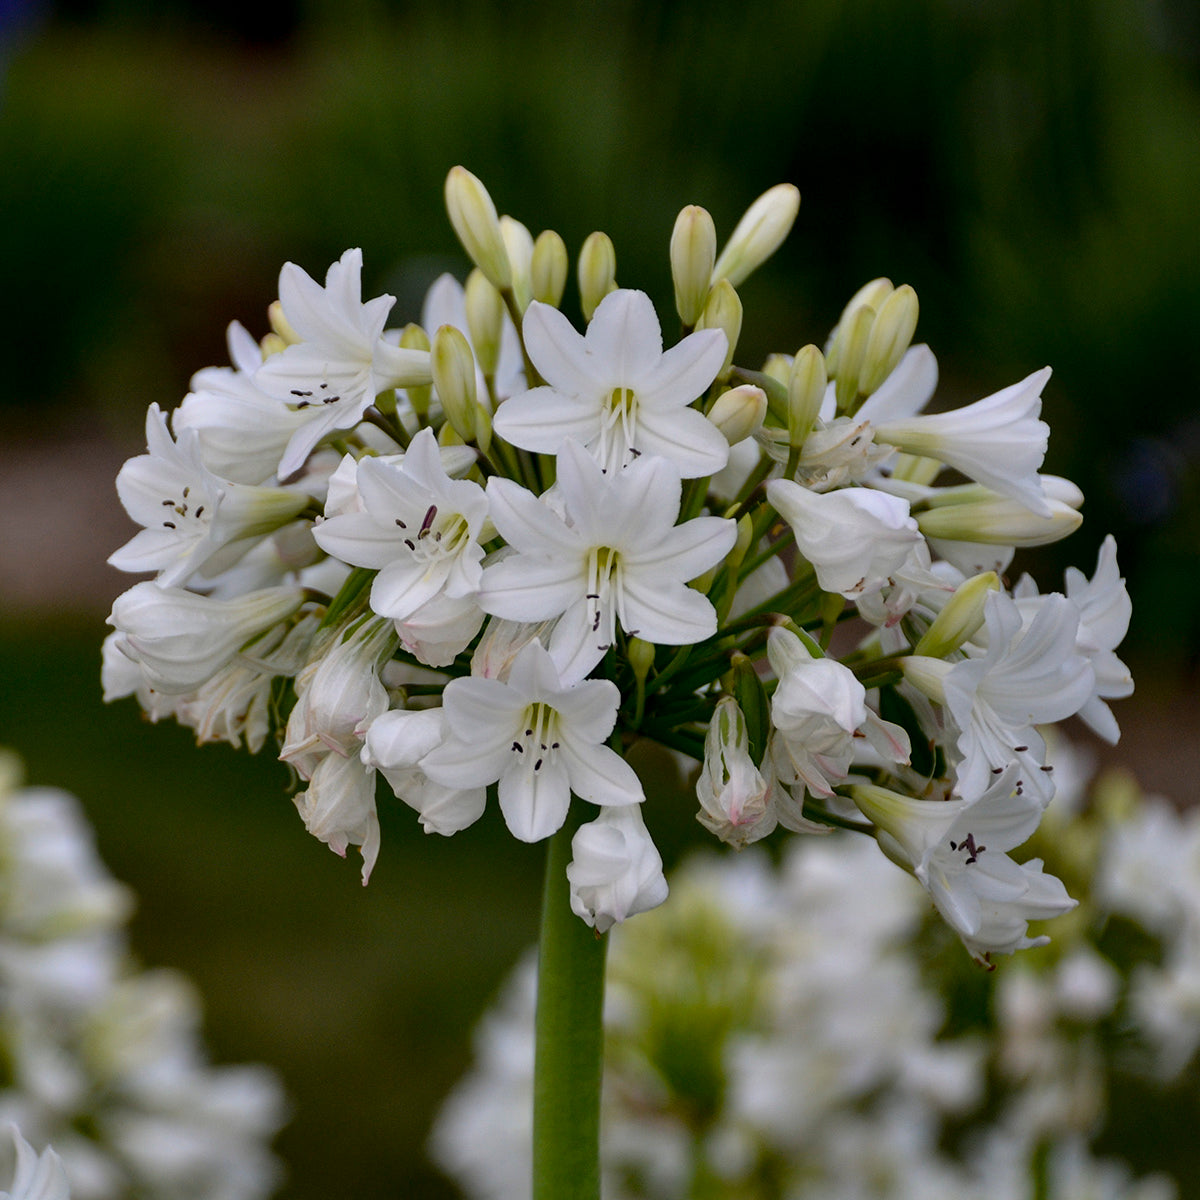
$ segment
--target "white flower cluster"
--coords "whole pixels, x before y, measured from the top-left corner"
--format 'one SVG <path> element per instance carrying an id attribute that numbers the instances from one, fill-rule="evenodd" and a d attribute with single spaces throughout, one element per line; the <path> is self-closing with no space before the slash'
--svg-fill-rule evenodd
<path id="1" fill-rule="evenodd" d="M 854 296 L 827 341 L 749 368 L 737 362 L 743 310 L 736 288 L 782 241 L 797 214 L 798 192 L 780 184 L 752 206 L 719 255 L 712 217 L 695 205 L 682 210 L 669 245 L 682 338 L 667 349 L 649 296 L 617 285 L 615 249 L 603 233 L 589 237 L 577 262 L 584 334 L 560 310 L 569 264 L 561 237 L 500 216 L 477 179 L 455 167 L 445 187 L 450 220 L 476 267 L 464 287 L 445 277 L 432 287 L 420 325 L 386 328 L 392 297 L 361 298 L 361 253 L 348 250 L 319 284 L 293 263 L 283 267 L 269 334 L 258 344 L 236 323 L 228 335 L 234 367 L 203 370 L 170 420 L 153 405 L 147 419 L 148 452 L 123 466 L 117 490 L 141 531 L 110 560 L 124 570 L 157 572 L 115 602 L 103 668 L 106 698 L 135 694 L 153 720 L 171 714 L 206 739 L 262 747 L 272 730 L 304 787 L 295 800 L 307 829 L 338 853 L 360 845 L 365 883 L 378 854 L 377 774 L 433 833 L 454 834 L 481 816 L 490 787 L 514 836 L 537 842 L 564 826 L 572 795 L 600 810 L 576 834 L 568 876 L 574 910 L 600 931 L 665 898 L 661 862 L 641 817 L 643 789 L 623 752 L 641 737 L 702 760 L 700 821 L 721 839 L 742 847 L 777 827 L 816 833 L 847 822 L 877 835 L 886 853 L 915 875 L 977 958 L 1030 945 L 1026 924 L 1072 905 L 1058 880 L 1008 854 L 1034 831 L 1055 789 L 1037 726 L 1078 714 L 1106 737 L 1118 734 L 1106 702 L 1133 689 L 1116 654 L 1130 611 L 1110 540 L 1092 579 L 1073 573 L 1063 595 L 1000 582 L 1016 548 L 1062 538 L 1079 524 L 1082 496 L 1068 481 L 1040 474 L 1049 431 L 1039 416 L 1048 369 L 954 412 L 924 413 L 938 379 L 933 353 L 912 342 L 918 311 L 913 289 L 877 279 Z M 938 486 L 948 468 L 971 482 Z"/>
<path id="2" fill-rule="evenodd" d="M 282 1092 L 274 1075 L 263 1067 L 213 1067 L 207 1062 L 199 1032 L 200 1004 L 188 981 L 168 970 L 137 971 L 126 947 L 122 928 L 131 908 L 129 893 L 109 876 L 96 855 L 89 830 L 74 798 L 54 789 L 17 787 L 19 768 L 10 755 L 0 761 L 0 1048 L 5 1068 L 0 1088 L 0 1122 L 12 1123 L 37 1146 L 54 1146 L 39 1157 L 19 1138 L 12 1170 L 8 1139 L 0 1139 L 0 1179 L 16 1175 L 12 1196 L 30 1200 L 63 1200 L 68 1179 L 73 1200 L 108 1200 L 135 1195 L 152 1200 L 253 1200 L 271 1193 L 281 1174 L 267 1144 L 285 1118 Z"/>
<path id="3" fill-rule="evenodd" d="M 1090 812 L 1063 824 L 1068 859 L 1084 844 L 1102 864 L 1092 895 L 1060 925 L 1055 947 L 987 975 L 959 971 L 918 887 L 884 862 L 864 840 L 843 835 L 791 843 L 778 870 L 753 851 L 734 860 L 694 859 L 672 879 L 673 904 L 619 932 L 610 950 L 603 1119 L 604 1194 L 612 1200 L 737 1196 L 740 1200 L 898 1198 L 1170 1200 L 1178 1191 L 1165 1172 L 1138 1179 L 1121 1160 L 1096 1158 L 1089 1146 L 1102 1131 L 1108 1147 L 1122 1147 L 1121 1131 L 1106 1123 L 1107 1096 L 1141 1075 L 1145 1099 L 1139 1119 L 1152 1128 L 1154 1103 L 1175 1108 L 1183 1071 L 1200 1041 L 1200 1006 L 1162 1002 L 1163 991 L 1178 997 L 1175 939 L 1197 920 L 1195 819 L 1182 822 L 1161 803 L 1113 806 L 1105 784 Z M 476 1066 L 449 1097 L 434 1127 L 430 1152 L 472 1200 L 519 1200 L 529 1189 L 529 1115 L 517 1100 L 533 1088 L 533 958 L 521 963 L 476 1034 Z M 1136 924 L 1141 936 L 1165 936 L 1169 952 L 1161 968 L 1108 947 L 1118 915 Z M 1177 1088 L 1156 1098 L 1145 1087 L 1144 1068 Z M 1149 1053 L 1140 1066 L 1129 1053 L 1141 1042 Z"/>

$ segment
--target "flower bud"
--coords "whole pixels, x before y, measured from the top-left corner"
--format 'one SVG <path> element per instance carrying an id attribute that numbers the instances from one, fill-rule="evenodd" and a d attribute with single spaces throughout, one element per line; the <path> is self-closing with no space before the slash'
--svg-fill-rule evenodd
<path id="1" fill-rule="evenodd" d="M 840 348 L 850 319 L 858 309 L 865 306 L 877 312 L 895 289 L 889 279 L 881 277 L 864 285 L 853 295 L 844 308 L 825 346 L 825 354 L 828 372 L 832 375 L 837 373 L 840 360 Z"/>
<path id="2" fill-rule="evenodd" d="M 654 644 L 637 637 L 631 637 L 627 644 L 627 657 L 635 677 L 639 684 L 643 684 L 653 666 L 655 657 L 655 648 Z"/>
<path id="3" fill-rule="evenodd" d="M 733 697 L 725 696 L 719 700 L 707 730 L 703 766 L 695 788 L 701 807 L 696 819 L 723 842 L 740 848 L 764 837 L 774 829 L 778 821 L 770 805 L 770 787 L 757 767 L 748 736 L 746 719 Z"/>
<path id="4" fill-rule="evenodd" d="M 523 314 L 532 298 L 531 268 L 534 243 L 528 228 L 515 218 L 506 215 L 499 218 L 499 225 L 511 269 L 513 294 L 519 309 Z"/>
<path id="5" fill-rule="evenodd" d="M 287 320 L 283 310 L 282 303 L 278 300 L 274 300 L 268 307 L 268 319 L 272 331 L 284 346 L 299 343 L 302 339 Z"/>
<path id="6" fill-rule="evenodd" d="M 711 215 L 700 206 L 690 205 L 681 211 L 676 221 L 670 243 L 670 258 L 677 311 L 684 325 L 690 327 L 695 325 L 704 309 L 716 256 L 716 231 Z"/>
<path id="7" fill-rule="evenodd" d="M 899 665 L 906 681 L 924 695 L 936 703 L 944 706 L 946 702 L 945 689 L 945 679 L 951 668 L 952 664 L 942 659 L 923 655 L 913 655 L 901 658 Z"/>
<path id="8" fill-rule="evenodd" d="M 742 327 L 743 307 L 735 288 L 725 279 L 721 279 L 711 289 L 702 314 L 697 324 L 697 329 L 720 329 L 725 333 L 728 345 L 724 363 L 716 378 L 721 378 L 730 368 Z"/>
<path id="9" fill-rule="evenodd" d="M 796 355 L 787 379 L 788 395 L 788 439 L 790 447 L 802 447 L 818 416 L 827 386 L 827 376 L 824 356 L 814 344 L 802 348 Z"/>
<path id="10" fill-rule="evenodd" d="M 449 217 L 456 234 L 472 262 L 481 269 L 496 288 L 502 291 L 512 286 L 512 272 L 495 207 L 486 189 L 479 179 L 461 166 L 455 166 L 448 174 L 445 185 L 445 199 Z"/>
<path id="11" fill-rule="evenodd" d="M 561 303 L 569 267 L 567 250 L 561 236 L 553 230 L 545 230 L 539 235 L 534 244 L 530 270 L 531 278 L 532 298 L 557 308 Z"/>
<path id="12" fill-rule="evenodd" d="M 839 326 L 838 339 L 835 348 L 837 352 L 836 385 L 837 406 L 839 412 L 852 413 L 857 406 L 856 401 L 861 391 L 859 379 L 866 362 L 866 354 L 871 332 L 876 319 L 876 311 L 869 306 L 864 305 L 855 309 Z"/>
<path id="13" fill-rule="evenodd" d="M 607 294 L 615 288 L 616 262 L 614 245 L 606 233 L 597 231 L 589 235 L 581 248 L 577 268 L 582 310 L 586 321 L 590 321 L 595 310 Z"/>
<path id="14" fill-rule="evenodd" d="M 752 660 L 740 652 L 734 652 L 731 658 L 733 699 L 737 702 L 735 707 L 745 726 L 745 735 L 748 752 L 755 763 L 761 763 L 765 756 L 771 727 L 769 702 L 764 686 Z"/>
<path id="15" fill-rule="evenodd" d="M 734 445 L 755 433 L 762 424 L 767 410 L 766 394 L 759 388 L 752 385 L 743 385 L 721 393 L 707 415 L 709 419 L 722 433 L 730 445 Z"/>
<path id="16" fill-rule="evenodd" d="M 1082 515 L 1075 509 L 1057 500 L 1048 501 L 1050 516 L 1039 516 L 1017 501 L 1003 498 L 992 493 L 990 497 L 971 502 L 939 505 L 917 515 L 917 523 L 924 537 L 1016 547 L 1033 547 L 1058 541 L 1072 533 L 1082 522 Z"/>
<path id="17" fill-rule="evenodd" d="M 985 619 L 985 601 L 988 594 L 1000 588 L 999 578 L 993 570 L 976 575 L 965 581 L 947 602 L 915 647 L 915 654 L 941 659 L 958 649 L 978 631 Z"/>
<path id="18" fill-rule="evenodd" d="M 427 352 L 430 350 L 430 340 L 424 328 L 411 322 L 401 332 L 399 346 L 404 349 L 415 349 Z M 417 386 L 410 386 L 405 389 L 410 404 L 415 412 L 422 416 L 428 413 L 432 395 L 432 384 Z"/>
<path id="19" fill-rule="evenodd" d="M 600 934 L 634 914 L 656 907 L 666 899 L 668 888 L 662 869 L 662 861 L 646 829 L 638 805 L 602 807 L 598 818 L 581 826 L 572 837 L 572 860 L 566 869 L 572 910 Z"/>
<path id="20" fill-rule="evenodd" d="M 872 394 L 892 372 L 908 349 L 916 329 L 919 307 L 916 291 L 906 283 L 891 293 L 878 310 L 866 347 L 865 358 L 859 378 L 858 392 L 866 397 Z"/>
<path id="21" fill-rule="evenodd" d="M 494 376 L 498 359 L 504 310 L 504 303 L 500 293 L 477 268 L 467 278 L 464 293 L 467 325 L 476 360 L 484 376 Z"/>
<path id="22" fill-rule="evenodd" d="M 443 325 L 435 333 L 431 353 L 431 365 L 434 383 L 447 420 L 466 443 L 476 439 L 476 422 L 475 411 L 477 407 L 475 365 L 470 346 L 462 332 L 450 325 Z"/>
<path id="23" fill-rule="evenodd" d="M 800 203 L 800 191 L 791 184 L 780 184 L 770 189 L 756 200 L 745 213 L 718 258 L 711 275 L 712 285 L 723 279 L 736 287 L 775 252 L 790 230 L 796 218 Z"/>

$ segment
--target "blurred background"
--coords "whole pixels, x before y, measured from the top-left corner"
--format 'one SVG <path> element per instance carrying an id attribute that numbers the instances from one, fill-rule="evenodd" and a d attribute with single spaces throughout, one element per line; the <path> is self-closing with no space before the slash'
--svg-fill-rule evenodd
<path id="1" fill-rule="evenodd" d="M 278 1143 L 292 1170 L 285 1196 L 454 1196 L 420 1151 L 433 1108 L 468 1061 L 468 1030 L 520 950 L 535 938 L 541 854 L 510 839 L 492 816 L 450 841 L 423 837 L 409 813 L 383 806 L 384 849 L 370 887 L 306 833 L 283 793 L 283 767 L 142 722 L 131 700 L 106 709 L 99 698 L 99 648 L 111 599 L 131 583 L 104 562 L 133 532 L 112 485 L 122 460 L 142 451 L 146 405 L 175 406 L 195 369 L 225 361 L 224 328 L 235 317 L 260 336 L 284 260 L 318 275 L 349 245 L 364 248 L 364 293 L 398 296 L 391 324 L 417 318 L 422 293 L 441 270 L 467 270 L 440 205 L 445 171 L 462 162 L 486 182 L 501 211 L 562 234 L 573 254 L 594 228 L 613 236 L 621 284 L 643 288 L 670 310 L 667 240 L 681 205 L 703 203 L 725 237 L 749 202 L 774 182 L 793 181 L 804 195 L 798 224 L 783 250 L 742 289 L 747 331 L 739 361 L 822 341 L 852 292 L 878 274 L 915 286 L 923 304 L 918 336 L 938 353 L 945 399 L 968 402 L 1052 364 L 1044 412 L 1053 429 L 1046 469 L 1078 481 L 1087 495 L 1084 529 L 1054 551 L 1018 563 L 1054 589 L 1068 561 L 1090 572 L 1103 534 L 1115 533 L 1136 609 L 1126 651 L 1139 691 L 1116 711 L 1126 736 L 1103 760 L 1127 763 L 1147 787 L 1191 804 L 1199 745 L 1200 562 L 1200 10 L 1189 0 L 768 0 L 747 6 L 709 0 L 444 1 L 435 7 L 374 0 L 297 0 L 281 3 L 0 0 L 0 739 L 26 756 L 31 781 L 64 785 L 84 798 L 109 867 L 142 897 L 134 944 L 146 962 L 185 968 L 207 996 L 209 1043 L 222 1061 L 264 1060 L 284 1071 L 296 1115 Z M 683 798 L 652 826 L 668 860 L 702 835 Z"/>

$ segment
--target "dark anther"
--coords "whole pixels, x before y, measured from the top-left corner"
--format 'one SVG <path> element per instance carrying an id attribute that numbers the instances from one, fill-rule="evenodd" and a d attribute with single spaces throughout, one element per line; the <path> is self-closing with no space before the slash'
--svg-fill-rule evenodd
<path id="1" fill-rule="evenodd" d="M 395 525 L 402 529 L 406 529 L 407 527 L 406 523 L 400 518 L 395 518 Z"/>
<path id="2" fill-rule="evenodd" d="M 330 396 L 322 397 L 322 403 L 326 405 L 334 404 L 341 399 L 340 395 Z"/>
<path id="3" fill-rule="evenodd" d="M 168 507 L 174 507 L 174 501 L 170 499 L 166 499 L 161 502 L 163 506 Z"/>
<path id="4" fill-rule="evenodd" d="M 1028 751 L 1029 748 L 1028 745 L 1021 745 L 1013 748 L 1015 752 L 1019 753 Z"/>
<path id="5" fill-rule="evenodd" d="M 1002 767 L 995 767 L 991 769 L 991 773 L 995 775 L 1002 774 L 1005 768 L 1001 766 Z"/>
<path id="6" fill-rule="evenodd" d="M 173 530 L 177 528 L 173 522 L 168 521 L 164 521 L 162 526 Z"/>
<path id="7" fill-rule="evenodd" d="M 1042 765 L 1039 769 L 1044 772 L 1048 773 L 1053 771 L 1053 765 Z"/>
<path id="8" fill-rule="evenodd" d="M 204 506 L 199 506 L 196 510 L 195 515 L 197 518 L 201 517 L 204 510 Z"/>
<path id="9" fill-rule="evenodd" d="M 299 397 L 309 397 L 313 395 L 312 390 L 307 390 L 291 389 L 290 394 Z"/>
<path id="10" fill-rule="evenodd" d="M 512 742 L 512 750 L 519 753 L 523 753 L 523 746 L 517 741 Z"/>
<path id="11" fill-rule="evenodd" d="M 404 543 L 410 550 L 415 551 L 416 547 L 415 542 L 410 539 L 404 539 Z"/>
<path id="12" fill-rule="evenodd" d="M 540 758 L 535 761 L 534 768 L 535 771 L 539 770 L 543 763 L 543 759 Z"/>
<path id="13" fill-rule="evenodd" d="M 418 534 L 418 538 L 422 538 L 427 535 L 437 514 L 437 505 L 430 505 L 424 517 Z"/>

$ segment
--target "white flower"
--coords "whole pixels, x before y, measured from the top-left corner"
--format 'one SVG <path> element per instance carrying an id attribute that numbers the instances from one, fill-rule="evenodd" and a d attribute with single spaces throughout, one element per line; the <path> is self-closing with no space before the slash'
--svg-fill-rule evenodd
<path id="1" fill-rule="evenodd" d="M 295 795 L 295 804 L 308 832 L 326 844 L 338 855 L 344 857 L 348 846 L 352 844 L 360 846 L 363 860 L 362 883 L 367 884 L 380 849 L 380 830 L 375 804 L 375 772 L 364 765 L 357 753 L 346 756 L 332 751 L 324 754 L 311 772 L 306 790 Z"/>
<path id="2" fill-rule="evenodd" d="M 851 598 L 880 589 L 907 558 L 921 536 L 904 499 L 864 488 L 851 488 L 823 494 L 812 491 L 792 481 L 780 479 L 767 483 L 768 500 L 792 528 L 800 553 L 814 566 L 821 589 Z"/>
<path id="3" fill-rule="evenodd" d="M 254 543 L 289 522 L 309 504 L 306 494 L 273 487 L 256 487 L 219 480 L 202 462 L 196 432 L 184 429 L 177 442 L 170 437 L 166 417 L 154 403 L 147 412 L 146 429 L 148 453 L 128 460 L 117 475 L 117 492 L 127 512 L 144 529 L 107 559 L 110 564 L 125 572 L 157 571 L 161 586 L 183 585 L 195 571 L 210 578 L 230 566 L 249 550 Z"/>
<path id="4" fill-rule="evenodd" d="M 1075 906 L 1058 879 L 1043 873 L 1041 859 L 1017 865 L 1007 853 L 1024 842 L 1038 826 L 1044 807 L 1033 797 L 1016 790 L 1021 767 L 1013 762 L 983 791 L 968 799 L 943 801 L 917 800 L 873 786 L 855 786 L 850 794 L 862 812 L 879 827 L 879 843 L 889 856 L 909 869 L 927 889 L 939 911 L 975 957 L 985 961 L 989 953 L 1008 953 L 1048 941 L 1027 937 L 1027 921 L 1057 916 Z"/>
<path id="5" fill-rule="evenodd" d="M 702 477 L 720 470 L 728 460 L 729 446 L 723 435 L 703 414 L 688 406 L 709 387 L 722 365 L 728 344 L 719 330 L 698 330 L 664 353 L 660 326 L 651 301 L 643 292 L 621 289 L 608 294 L 599 304 L 583 337 L 556 308 L 532 301 L 524 319 L 523 331 L 529 357 L 548 385 L 510 398 L 501 405 L 494 419 L 495 431 L 517 447 L 556 454 L 566 437 L 581 442 L 606 470 L 616 471 L 640 455 L 658 455 L 672 460 L 682 478 Z"/>
<path id="6" fill-rule="evenodd" d="M 666 899 L 669 889 L 662 870 L 662 861 L 646 829 L 639 809 L 635 807 L 603 807 L 599 817 L 579 827 L 572 839 L 572 859 L 566 871 L 570 887 L 570 900 L 573 911 L 600 934 L 635 914 L 657 907 Z"/>
<path id="7" fill-rule="evenodd" d="M 314 539 L 326 552 L 352 565 L 378 570 L 371 589 L 371 608 L 380 615 L 403 620 L 440 594 L 456 600 L 473 595 L 479 587 L 483 550 L 478 540 L 488 512 L 488 501 L 482 489 L 471 481 L 450 479 L 444 469 L 433 430 L 424 429 L 413 439 L 409 449 L 398 462 L 366 457 L 357 464 L 357 487 L 363 510 L 334 515 L 313 528 Z"/>
<path id="8" fill-rule="evenodd" d="M 397 797 L 416 811 L 426 832 L 448 836 L 471 825 L 484 813 L 487 788 L 480 786 L 462 789 L 443 785 L 428 778 L 417 764 L 445 740 L 447 735 L 444 711 L 440 709 L 416 710 L 392 710 L 376 718 L 368 729 L 362 753 L 363 762 L 383 774 Z"/>
<path id="9" fill-rule="evenodd" d="M 213 599 L 175 588 L 165 588 L 149 581 L 137 584 L 116 599 L 108 621 L 124 637 L 116 644 L 139 663 L 148 686 L 167 694 L 181 694 L 194 691 L 233 659 L 239 650 L 294 613 L 306 600 L 302 590 L 290 587 L 268 588 L 228 600 Z"/>
<path id="10" fill-rule="evenodd" d="M 384 340 L 381 333 L 395 298 L 385 294 L 364 303 L 361 299 L 362 250 L 350 249 L 329 268 L 323 288 L 297 265 L 287 262 L 280 272 L 279 293 L 283 315 L 302 340 L 269 357 L 255 375 L 255 383 L 264 391 L 307 415 L 304 424 L 292 434 L 277 469 L 281 479 L 296 472 L 323 437 L 336 430 L 354 428 L 380 392 L 395 387 L 430 383 L 428 352 L 399 348 Z"/>
<path id="11" fill-rule="evenodd" d="M 51 1147 L 46 1147 L 39 1155 L 22 1136 L 15 1125 L 9 1125 L 9 1133 L 15 1146 L 16 1160 L 16 1170 L 10 1191 L 0 1191 L 0 1200 L 69 1200 L 70 1194 L 67 1177 L 59 1157 Z"/>
<path id="12" fill-rule="evenodd" d="M 565 686 L 548 652 L 535 640 L 524 648 L 514 662 L 507 681 L 471 677 L 452 680 L 444 689 L 443 704 L 448 735 L 444 742 L 419 761 L 428 778 L 452 788 L 471 789 L 497 782 L 500 807 L 511 832 L 522 841 L 539 841 L 556 831 L 565 820 L 571 792 L 592 803 L 616 806 L 638 804 L 645 798 L 634 770 L 605 743 L 615 724 L 620 698 L 616 685 L 606 680 L 589 680 Z"/>
<path id="13" fill-rule="evenodd" d="M 474 597 L 452 598 L 442 594 L 430 600 L 403 619 L 393 622 L 403 647 L 422 663 L 431 667 L 447 667 L 464 650 L 480 629 L 485 615 Z"/>
<path id="14" fill-rule="evenodd" d="M 561 616 L 548 645 L 565 677 L 581 677 L 597 663 L 614 640 L 618 621 L 627 634 L 658 644 L 681 645 L 699 642 L 717 631 L 716 613 L 708 599 L 685 584 L 717 564 L 734 545 L 737 525 L 731 520 L 704 516 L 676 525 L 682 495 L 679 474 L 668 460 L 657 457 L 640 458 L 624 470 L 608 476 L 575 441 L 567 441 L 558 459 L 558 487 L 566 520 L 514 482 L 493 477 L 487 486 L 494 524 L 516 553 L 484 569 L 479 602 L 484 611 L 513 620 L 534 621 Z"/>
<path id="15" fill-rule="evenodd" d="M 769 804 L 770 788 L 750 755 L 746 720 L 736 700 L 726 695 L 719 700 L 707 730 L 703 766 L 695 787 L 701 808 L 697 819 L 722 841 L 740 848 L 764 837 L 774 829 L 777 819 Z"/>
<path id="16" fill-rule="evenodd" d="M 875 422 L 875 439 L 896 446 L 909 453 L 932 458 L 951 466 L 1002 495 L 1015 500 L 1037 514 L 1048 517 L 1051 512 L 1038 475 L 1046 450 L 1050 427 L 1040 420 L 1041 392 L 1052 372 L 1046 367 L 1022 381 L 963 408 L 936 414 L 923 414 L 897 420 Z"/>

